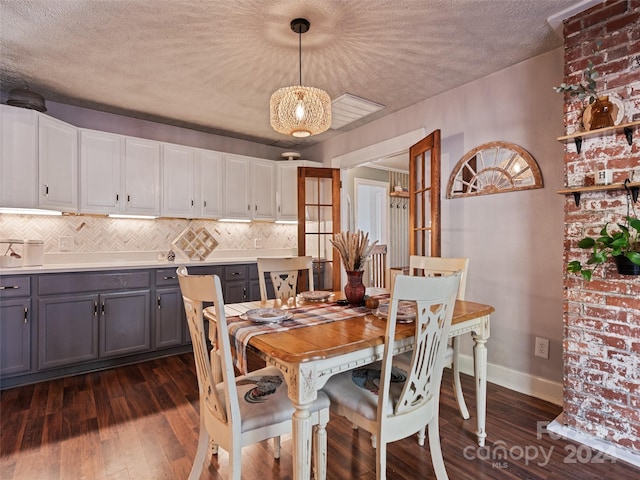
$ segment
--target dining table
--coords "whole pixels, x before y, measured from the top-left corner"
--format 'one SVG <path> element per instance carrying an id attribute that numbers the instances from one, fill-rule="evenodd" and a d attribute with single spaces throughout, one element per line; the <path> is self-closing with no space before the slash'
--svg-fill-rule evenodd
<path id="1" fill-rule="evenodd" d="M 293 479 L 308 480 L 311 474 L 311 458 L 312 428 L 308 406 L 317 398 L 317 393 L 331 376 L 380 360 L 383 355 L 386 319 L 376 310 L 346 304 L 343 292 L 326 292 L 326 299 L 315 295 L 310 299 L 300 295 L 290 299 L 246 302 L 225 305 L 225 315 L 227 320 L 235 364 L 240 372 L 247 373 L 246 351 L 254 352 L 268 364 L 281 370 L 288 387 L 288 395 L 295 408 L 292 421 L 293 461 Z M 456 300 L 449 337 L 455 337 L 470 333 L 474 342 L 473 349 L 477 423 L 477 442 L 481 447 L 485 444 L 487 360 L 487 343 L 490 333 L 490 314 L 495 311 L 492 306 L 474 302 Z M 415 324 L 407 322 L 397 324 L 393 354 L 411 351 Z M 253 322 L 246 317 L 248 311 L 266 308 L 275 309 L 288 313 L 284 321 L 271 323 Z M 375 298 L 382 304 L 389 302 L 389 289 L 367 288 L 367 295 Z M 209 307 L 204 310 L 204 317 L 215 322 L 215 309 Z"/>

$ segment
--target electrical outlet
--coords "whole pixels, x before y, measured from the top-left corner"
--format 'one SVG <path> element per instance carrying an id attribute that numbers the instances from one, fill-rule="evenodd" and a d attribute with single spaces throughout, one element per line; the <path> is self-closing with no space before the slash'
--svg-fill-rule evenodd
<path id="1" fill-rule="evenodd" d="M 549 358 L 549 339 L 538 337 L 536 337 L 535 342 L 535 356 L 547 359 Z"/>
<path id="2" fill-rule="evenodd" d="M 74 243 L 74 238 L 71 236 L 60 236 L 59 239 L 59 250 L 63 252 L 66 252 L 73 251 L 75 246 Z"/>
<path id="3" fill-rule="evenodd" d="M 254 248 L 258 249 L 262 248 L 262 239 L 260 238 L 254 238 Z"/>

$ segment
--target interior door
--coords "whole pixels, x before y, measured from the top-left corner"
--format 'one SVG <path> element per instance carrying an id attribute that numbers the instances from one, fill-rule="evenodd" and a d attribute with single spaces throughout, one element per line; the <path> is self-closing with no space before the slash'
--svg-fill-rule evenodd
<path id="1" fill-rule="evenodd" d="M 410 158 L 409 173 L 409 249 L 410 255 L 434 256 L 441 257 L 441 204 L 440 200 L 441 152 L 441 130 L 436 130 L 412 146 L 409 151 Z"/>
<path id="2" fill-rule="evenodd" d="M 340 233 L 340 170 L 330 168 L 298 167 L 298 255 L 303 256 L 309 255 L 313 257 L 314 286 L 318 290 L 336 291 L 341 289 L 341 269 L 340 258 L 329 241 L 335 233 Z"/>

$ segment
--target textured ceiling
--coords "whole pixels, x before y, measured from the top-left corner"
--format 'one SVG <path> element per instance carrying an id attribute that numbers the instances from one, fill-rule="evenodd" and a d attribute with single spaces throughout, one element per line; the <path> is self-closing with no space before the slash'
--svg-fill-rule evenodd
<path id="1" fill-rule="evenodd" d="M 304 147 L 560 46 L 563 40 L 550 26 L 546 18 L 581 2 L 574 0 L 387 0 L 354 1 L 336 0 L 0 0 L 0 89 L 5 92 L 27 84 L 47 100 L 132 116 L 287 148 Z M 311 30 L 302 37 L 302 83 L 324 89 L 333 99 L 346 92 L 385 105 L 385 109 L 345 127 L 305 139 L 295 139 L 274 132 L 269 125 L 269 99 L 273 90 L 298 83 L 298 37 L 290 30 L 290 19 L 303 16 L 311 22 Z"/>

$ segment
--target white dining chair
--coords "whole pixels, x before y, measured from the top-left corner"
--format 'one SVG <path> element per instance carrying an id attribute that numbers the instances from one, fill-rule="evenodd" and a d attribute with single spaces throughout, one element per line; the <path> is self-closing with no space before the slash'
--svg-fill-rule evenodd
<path id="1" fill-rule="evenodd" d="M 409 263 L 409 275 L 433 276 L 450 275 L 456 272 L 461 272 L 461 277 L 457 295 L 457 300 L 464 300 L 465 296 L 466 284 L 468 271 L 469 259 L 464 257 L 457 258 L 451 257 L 435 257 L 411 255 Z M 454 394 L 456 398 L 461 415 L 465 419 L 470 418 L 469 412 L 465 402 L 460 378 L 459 359 L 459 342 L 456 336 L 451 341 L 451 346 L 447 350 L 445 357 L 445 365 L 451 365 L 453 372 L 453 380 Z M 422 444 L 424 436 L 421 436 L 421 444 Z"/>
<path id="2" fill-rule="evenodd" d="M 235 377 L 232 361 L 229 335 L 220 280 L 216 275 L 189 276 L 186 266 L 180 266 L 177 272 L 193 346 L 200 400 L 200 429 L 198 446 L 189 479 L 195 480 L 200 478 L 209 444 L 212 454 L 216 454 L 219 446 L 229 453 L 229 479 L 241 480 L 241 447 L 274 438 L 274 458 L 280 458 L 280 436 L 291 432 L 294 407 L 287 395 L 287 386 L 280 371 L 273 366 L 254 371 L 247 375 Z M 329 419 L 329 399 L 323 392 L 318 392 L 318 399 L 311 404 L 309 411 L 314 429 L 313 442 L 313 457 L 315 478 L 323 480 L 326 476 L 326 425 Z M 215 311 L 215 326 L 209 329 L 212 351 L 208 352 L 203 312 L 203 302 L 213 302 Z"/>
<path id="3" fill-rule="evenodd" d="M 299 257 L 294 257 L 280 258 L 276 257 L 258 258 L 257 261 L 261 300 L 268 300 L 268 295 L 265 274 L 269 274 L 275 293 L 275 298 L 285 300 L 296 296 L 298 287 L 298 279 L 301 271 L 306 271 L 307 283 L 307 290 L 311 291 L 314 290 L 313 270 L 313 260 L 311 256 L 303 256 Z"/>
<path id="4" fill-rule="evenodd" d="M 448 479 L 441 449 L 439 431 L 439 393 L 448 335 L 461 274 L 442 277 L 422 277 L 398 276 L 391 297 L 385 335 L 383 358 L 381 362 L 336 375 L 329 379 L 323 389 L 331 399 L 331 410 L 371 433 L 376 452 L 376 479 L 381 480 L 386 478 L 386 462 L 387 444 L 407 437 L 419 431 L 426 422 L 428 430 L 429 444 L 433 466 L 438 480 Z M 401 300 L 415 302 L 416 307 L 415 330 L 411 360 L 406 372 L 393 366 L 393 354 L 398 306 Z"/>
<path id="5" fill-rule="evenodd" d="M 364 282 L 367 287 L 384 288 L 386 287 L 387 268 L 387 245 L 378 244 L 373 246 L 370 257 L 367 260 L 365 264 L 365 271 L 363 276 Z"/>

